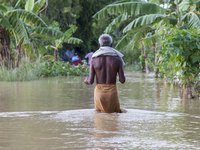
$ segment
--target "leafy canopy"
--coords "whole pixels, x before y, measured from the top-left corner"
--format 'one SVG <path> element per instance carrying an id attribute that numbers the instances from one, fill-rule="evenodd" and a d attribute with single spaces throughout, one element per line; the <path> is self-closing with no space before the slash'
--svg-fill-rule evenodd
<path id="1" fill-rule="evenodd" d="M 159 61 L 160 66 L 160 70 L 162 74 L 163 73 L 165 77 L 171 79 L 173 81 L 174 77 L 173 73 L 180 73 L 179 78 L 182 83 L 187 85 L 189 83 L 193 83 L 200 72 L 199 66 L 200 60 L 200 37 L 197 33 L 197 29 L 192 28 L 194 29 L 186 30 L 174 30 L 172 34 L 170 36 L 166 37 L 166 41 L 165 41 L 162 46 L 163 50 L 159 52 L 160 62 Z"/>

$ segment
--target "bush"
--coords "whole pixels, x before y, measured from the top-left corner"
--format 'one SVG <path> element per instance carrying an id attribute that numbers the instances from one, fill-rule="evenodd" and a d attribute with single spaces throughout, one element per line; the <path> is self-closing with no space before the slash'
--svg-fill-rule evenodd
<path id="1" fill-rule="evenodd" d="M 63 62 L 59 61 L 57 62 L 45 62 L 42 66 L 42 77 L 59 76 L 84 76 L 88 75 L 89 69 L 87 66 L 87 65 L 86 61 L 83 61 L 83 65 L 79 64 L 78 66 L 70 65 L 70 63 L 68 62 Z"/>
<path id="2" fill-rule="evenodd" d="M 200 61 L 200 37 L 197 33 L 197 29 L 192 29 L 188 30 L 175 30 L 171 36 L 168 36 L 162 46 L 164 48 L 159 53 L 160 63 L 159 61 L 160 69 L 159 67 L 160 72 L 164 77 L 169 79 L 173 81 L 175 77 L 175 74 L 178 73 L 178 78 L 182 84 L 183 85 L 192 84 L 196 81 L 195 80 L 199 81 L 199 75 L 200 71 L 199 67 Z"/>

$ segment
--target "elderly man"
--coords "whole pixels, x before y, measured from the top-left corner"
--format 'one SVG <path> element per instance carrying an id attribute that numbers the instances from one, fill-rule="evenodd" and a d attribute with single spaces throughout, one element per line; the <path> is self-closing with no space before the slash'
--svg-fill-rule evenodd
<path id="1" fill-rule="evenodd" d="M 116 82 L 117 74 L 119 77 L 119 81 L 123 84 L 125 81 L 125 77 L 123 69 L 123 67 L 125 64 L 122 58 L 123 56 L 120 52 L 112 48 L 112 38 L 107 34 L 102 34 L 99 38 L 99 50 L 98 50 L 93 54 L 90 66 L 90 71 L 89 78 L 84 79 L 84 83 L 88 84 L 93 84 L 95 75 L 96 75 L 96 85 L 94 91 L 95 110 L 98 112 L 110 113 L 117 112 L 121 112 L 120 107 Z"/>

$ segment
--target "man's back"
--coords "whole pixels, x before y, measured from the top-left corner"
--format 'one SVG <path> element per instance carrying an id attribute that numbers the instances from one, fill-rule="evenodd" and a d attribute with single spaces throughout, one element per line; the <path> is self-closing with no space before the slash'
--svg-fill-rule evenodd
<path id="1" fill-rule="evenodd" d="M 114 84 L 116 83 L 116 79 L 117 73 L 119 76 L 119 80 L 122 84 L 123 83 L 125 82 L 125 78 L 123 69 L 123 65 L 121 60 L 120 57 L 116 56 L 112 56 L 104 55 L 106 56 L 101 56 L 93 58 L 92 58 L 90 70 L 91 72 L 91 79 L 90 77 L 89 82 L 91 85 L 94 81 L 94 77 L 96 73 L 96 83 L 99 84 Z"/>

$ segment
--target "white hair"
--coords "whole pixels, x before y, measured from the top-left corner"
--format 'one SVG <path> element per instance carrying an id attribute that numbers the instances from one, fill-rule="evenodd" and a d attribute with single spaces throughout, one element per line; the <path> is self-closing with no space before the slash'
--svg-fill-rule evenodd
<path id="1" fill-rule="evenodd" d="M 99 38 L 99 42 L 100 46 L 111 46 L 112 42 L 112 37 L 110 35 L 106 34 L 102 34 Z"/>

